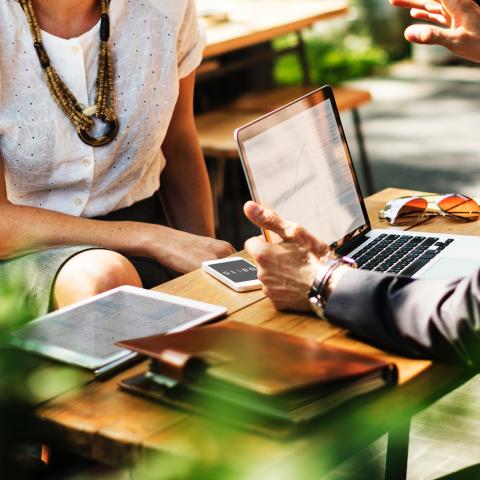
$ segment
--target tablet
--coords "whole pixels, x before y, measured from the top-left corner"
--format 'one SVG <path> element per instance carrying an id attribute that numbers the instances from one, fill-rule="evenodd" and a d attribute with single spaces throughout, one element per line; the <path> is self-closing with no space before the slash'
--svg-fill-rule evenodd
<path id="1" fill-rule="evenodd" d="M 100 373 L 101 369 L 129 360 L 133 356 L 131 351 L 114 346 L 117 341 L 157 334 L 178 332 L 204 323 L 226 314 L 227 308 L 130 286 L 122 286 L 60 310 L 53 312 L 33 321 L 21 329 L 14 332 L 10 338 L 12 345 L 64 362 L 75 365 Z"/>

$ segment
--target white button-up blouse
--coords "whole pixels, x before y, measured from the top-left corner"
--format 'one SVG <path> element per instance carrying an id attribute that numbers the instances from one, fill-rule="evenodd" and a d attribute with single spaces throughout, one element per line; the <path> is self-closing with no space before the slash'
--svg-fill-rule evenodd
<path id="1" fill-rule="evenodd" d="M 194 0 L 112 0 L 110 9 L 111 29 L 110 43 L 113 55 L 116 98 L 115 107 L 120 126 L 117 138 L 107 146 L 92 148 L 80 140 L 73 126 L 52 98 L 44 79 L 25 16 L 18 2 L 14 0 L 0 0 L 0 152 L 3 157 L 8 199 L 13 203 L 48 209 L 78 216 L 92 217 L 125 207 L 150 196 L 159 188 L 161 172 L 166 163 L 161 148 L 178 97 L 179 79 L 191 73 L 200 63 L 204 45 L 204 35 L 198 25 Z M 77 38 L 66 40 L 42 31 L 44 45 L 53 66 L 81 104 L 92 105 L 95 101 L 99 31 L 99 23 L 89 31 Z"/>

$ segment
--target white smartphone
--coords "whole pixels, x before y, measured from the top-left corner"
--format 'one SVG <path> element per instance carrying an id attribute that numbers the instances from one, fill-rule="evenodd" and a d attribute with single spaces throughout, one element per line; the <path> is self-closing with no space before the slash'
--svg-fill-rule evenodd
<path id="1" fill-rule="evenodd" d="M 257 277 L 257 270 L 256 266 L 240 257 L 231 257 L 218 260 L 206 261 L 202 263 L 203 270 L 236 291 L 241 292 L 259 289 L 263 286 Z"/>

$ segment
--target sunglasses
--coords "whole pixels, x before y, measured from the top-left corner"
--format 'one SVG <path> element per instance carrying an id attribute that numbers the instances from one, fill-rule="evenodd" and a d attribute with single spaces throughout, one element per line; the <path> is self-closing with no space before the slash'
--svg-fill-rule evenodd
<path id="1" fill-rule="evenodd" d="M 480 207 L 478 203 L 471 198 L 461 194 L 453 193 L 441 195 L 410 196 L 397 198 L 387 202 L 384 208 L 380 211 L 379 215 L 380 219 L 387 219 L 391 225 L 402 225 L 415 222 L 423 218 L 438 215 L 468 222 L 475 221 L 480 218 Z"/>

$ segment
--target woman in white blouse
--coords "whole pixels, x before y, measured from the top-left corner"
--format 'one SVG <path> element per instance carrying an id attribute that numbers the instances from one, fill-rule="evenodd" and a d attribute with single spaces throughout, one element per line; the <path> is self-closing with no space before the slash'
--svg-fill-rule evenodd
<path id="1" fill-rule="evenodd" d="M 21 271 L 25 276 L 27 294 L 39 303 L 39 314 L 50 308 L 57 308 L 123 284 L 142 285 L 142 268 L 146 266 L 149 286 L 160 278 L 153 270 L 160 264 L 174 271 L 183 273 L 198 268 L 202 260 L 226 256 L 234 251 L 228 243 L 215 240 L 209 181 L 196 135 L 193 113 L 194 71 L 200 62 L 205 38 L 198 24 L 193 0 L 115 0 L 111 2 L 103 0 L 0 0 L 0 278 Z M 98 105 L 98 80 L 102 67 L 98 59 L 102 41 L 109 46 L 113 66 L 112 91 L 104 90 L 115 99 L 103 120 Z M 95 120 L 95 127 L 78 129 L 53 94 L 59 83 L 48 85 L 53 70 L 72 95 L 77 110 Z M 156 192 L 160 186 L 161 173 L 162 193 L 173 229 L 163 226 Z M 103 146 L 93 146 L 90 141 L 103 136 L 109 137 Z M 38 28 L 35 39 L 35 20 Z"/>

